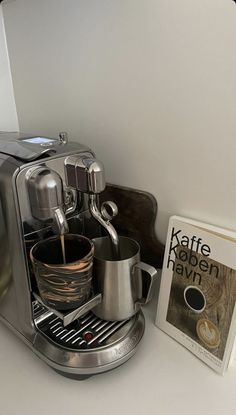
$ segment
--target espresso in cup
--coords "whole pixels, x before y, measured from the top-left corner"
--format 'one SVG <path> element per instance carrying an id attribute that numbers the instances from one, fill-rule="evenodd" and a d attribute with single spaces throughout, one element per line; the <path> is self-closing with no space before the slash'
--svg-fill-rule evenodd
<path id="1" fill-rule="evenodd" d="M 196 313 L 200 313 L 204 311 L 206 305 L 206 301 L 205 296 L 202 291 L 198 287 L 194 286 L 187 286 L 184 291 L 184 299 L 185 303 L 189 309 Z"/>

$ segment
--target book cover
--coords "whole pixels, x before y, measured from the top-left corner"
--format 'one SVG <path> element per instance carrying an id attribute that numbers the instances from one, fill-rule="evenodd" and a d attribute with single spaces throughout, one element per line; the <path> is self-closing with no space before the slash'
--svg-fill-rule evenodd
<path id="1" fill-rule="evenodd" d="M 223 373 L 228 366 L 234 343 L 236 331 L 236 233 L 218 227 L 193 220 L 176 216 L 170 218 L 166 244 L 157 311 L 156 325 L 183 345 L 203 361 L 219 373 Z"/>

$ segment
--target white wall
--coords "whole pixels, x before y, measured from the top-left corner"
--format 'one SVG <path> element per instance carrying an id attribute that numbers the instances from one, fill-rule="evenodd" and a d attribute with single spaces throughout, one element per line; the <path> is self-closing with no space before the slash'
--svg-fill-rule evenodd
<path id="1" fill-rule="evenodd" d="M 25 131 L 55 134 L 62 130 L 68 131 L 70 136 L 91 146 L 105 163 L 108 181 L 149 191 L 155 195 L 159 203 L 158 230 L 159 238 L 164 242 L 169 214 L 175 213 L 189 216 L 236 229 L 236 22 L 236 4 L 231 0 L 175 0 L 171 1 L 159 0 L 16 0 L 5 4 L 4 13 L 16 101 L 21 129 Z"/>
<path id="2" fill-rule="evenodd" d="M 0 6 L 0 131 L 17 131 L 19 127 L 18 126 L 18 122 L 14 97 L 13 90 L 9 61 L 7 50 L 3 18 L 2 11 L 2 6 Z"/>

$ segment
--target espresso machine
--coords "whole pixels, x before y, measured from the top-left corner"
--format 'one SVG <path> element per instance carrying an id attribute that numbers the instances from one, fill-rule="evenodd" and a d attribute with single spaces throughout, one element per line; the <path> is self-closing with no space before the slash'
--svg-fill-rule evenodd
<path id="1" fill-rule="evenodd" d="M 127 361 L 135 352 L 144 333 L 145 323 L 142 310 L 130 318 L 120 321 L 107 321 L 99 318 L 87 307 L 64 314 L 45 306 L 40 298 L 29 257 L 29 251 L 36 242 L 54 234 L 70 232 L 80 234 L 92 238 L 99 236 L 104 228 L 112 241 L 114 249 L 118 249 L 117 235 L 109 220 L 116 214 L 116 206 L 109 201 L 102 213 L 98 208 L 100 192 L 105 188 L 103 165 L 95 157 L 94 153 L 86 146 L 73 142 L 68 142 L 66 133 L 61 133 L 58 138 L 53 138 L 15 133 L 0 133 L 0 306 L 0 319 L 7 326 L 30 347 L 32 351 L 57 372 L 65 376 L 77 379 L 83 379 L 89 376 L 111 370 Z M 99 302 L 101 294 L 91 297 L 91 302 Z"/>

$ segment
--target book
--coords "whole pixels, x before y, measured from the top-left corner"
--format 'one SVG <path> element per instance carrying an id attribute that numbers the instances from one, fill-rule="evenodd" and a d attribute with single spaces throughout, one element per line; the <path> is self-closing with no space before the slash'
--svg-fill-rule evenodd
<path id="1" fill-rule="evenodd" d="M 235 349 L 236 325 L 236 232 L 198 221 L 178 216 L 172 216 L 169 222 L 159 294 L 156 321 L 157 326 L 189 350 L 200 359 L 217 372 L 223 374 L 228 367 L 233 358 L 233 349 Z"/>

